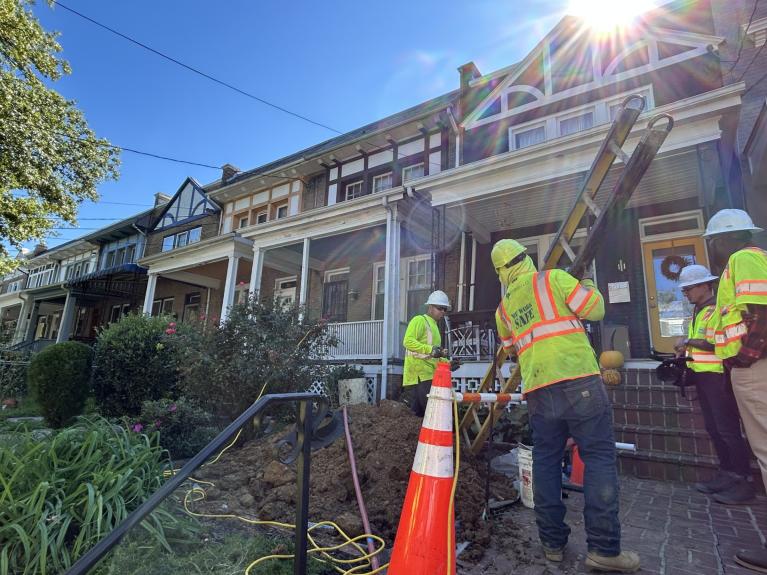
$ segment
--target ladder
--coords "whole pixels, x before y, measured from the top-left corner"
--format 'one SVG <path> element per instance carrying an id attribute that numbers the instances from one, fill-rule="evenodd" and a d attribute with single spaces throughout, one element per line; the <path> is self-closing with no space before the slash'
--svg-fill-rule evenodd
<path id="1" fill-rule="evenodd" d="M 673 126 L 673 118 L 667 114 L 660 114 L 651 118 L 638 144 L 629 156 L 622 148 L 645 105 L 645 99 L 639 95 L 631 95 L 624 100 L 581 186 L 574 203 L 559 229 L 542 262 L 541 270 L 557 268 L 564 255 L 569 260 L 568 271 L 576 277 L 581 278 L 593 259 L 600 241 L 624 208 Z M 506 405 L 495 403 L 490 405 L 489 414 L 480 414 L 481 404 L 470 404 L 459 425 L 460 433 L 473 455 L 479 452 L 492 428 L 493 422 L 497 422 Z M 507 380 L 502 376 L 501 369 L 508 356 L 507 352 L 500 346 L 477 391 L 481 393 L 490 392 L 496 378 L 501 382 L 501 393 L 514 392 L 521 382 L 520 368 L 516 364 Z M 596 204 L 595 197 L 616 157 L 623 161 L 624 167 L 614 187 L 609 193 L 601 207 Z M 595 218 L 577 255 L 570 243 L 582 220 L 588 213 Z"/>

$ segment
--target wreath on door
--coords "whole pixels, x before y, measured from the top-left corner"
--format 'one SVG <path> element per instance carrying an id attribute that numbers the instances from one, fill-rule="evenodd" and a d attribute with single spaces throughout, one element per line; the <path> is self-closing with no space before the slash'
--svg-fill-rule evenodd
<path id="1" fill-rule="evenodd" d="M 662 261 L 660 267 L 661 274 L 668 279 L 672 281 L 678 281 L 682 269 L 692 263 L 687 257 L 679 255 L 668 255 Z"/>

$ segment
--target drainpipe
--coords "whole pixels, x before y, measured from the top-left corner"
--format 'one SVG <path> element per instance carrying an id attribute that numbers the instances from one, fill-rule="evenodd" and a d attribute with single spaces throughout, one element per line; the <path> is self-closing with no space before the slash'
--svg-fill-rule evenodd
<path id="1" fill-rule="evenodd" d="M 385 399 L 387 394 L 389 363 L 389 331 L 391 323 L 390 318 L 392 311 L 390 308 L 391 297 L 390 296 L 390 272 L 392 253 L 391 234 L 393 226 L 393 213 L 387 196 L 383 196 L 382 204 L 386 211 L 386 243 L 385 266 L 384 305 L 384 309 L 382 341 L 382 364 L 381 387 L 381 397 L 378 399 Z"/>
<path id="2" fill-rule="evenodd" d="M 462 231 L 461 234 L 461 240 L 459 264 L 459 275 L 457 305 L 457 311 L 460 312 L 464 311 L 463 308 L 464 289 L 465 277 L 465 256 L 466 232 Z"/>
<path id="3" fill-rule="evenodd" d="M 205 310 L 205 320 L 207 323 L 209 317 L 210 299 L 211 293 L 211 289 L 209 286 L 207 289 L 206 303 Z"/>
<path id="4" fill-rule="evenodd" d="M 472 256 L 470 278 L 469 303 L 469 311 L 474 311 L 475 281 L 476 283 L 476 266 L 477 246 L 477 242 L 476 238 L 472 234 Z"/>
<path id="5" fill-rule="evenodd" d="M 455 118 L 452 111 L 452 107 L 450 105 L 447 109 L 447 114 L 451 128 L 455 134 L 456 142 L 455 165 L 456 168 L 460 166 L 460 159 L 461 139 L 460 130 L 458 126 Z"/>

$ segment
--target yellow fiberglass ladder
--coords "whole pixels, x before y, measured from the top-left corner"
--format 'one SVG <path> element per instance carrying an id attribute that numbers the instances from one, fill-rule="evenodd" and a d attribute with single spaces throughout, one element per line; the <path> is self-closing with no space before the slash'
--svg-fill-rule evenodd
<path id="1" fill-rule="evenodd" d="M 550 269 L 558 267 L 563 256 L 567 256 L 570 262 L 565 268 L 574 276 L 580 278 L 591 262 L 601 239 L 623 209 L 673 127 L 673 119 L 668 114 L 659 114 L 649 120 L 646 128 L 633 152 L 629 156 L 622 148 L 645 105 L 645 99 L 639 95 L 631 95 L 624 100 L 605 138 L 569 212 L 544 258 L 540 269 Z M 479 414 L 483 404 L 469 404 L 458 428 L 471 452 L 476 453 L 480 450 L 494 422 L 498 421 L 505 404 L 492 404 L 488 414 Z M 508 379 L 502 376 L 501 369 L 508 355 L 501 345 L 497 351 L 492 364 L 481 381 L 478 392 L 489 392 L 496 378 L 501 382 L 501 393 L 515 392 L 521 381 L 519 366 L 514 366 Z M 596 205 L 595 198 L 616 157 L 623 161 L 624 166 L 613 189 L 609 192 L 601 206 Z M 579 225 L 588 212 L 595 218 L 577 254 L 570 243 Z"/>

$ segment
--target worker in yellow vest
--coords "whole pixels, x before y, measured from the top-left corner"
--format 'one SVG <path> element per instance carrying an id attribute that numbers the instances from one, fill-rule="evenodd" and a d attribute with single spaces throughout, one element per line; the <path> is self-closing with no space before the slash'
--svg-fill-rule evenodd
<path id="1" fill-rule="evenodd" d="M 693 360 L 687 364 L 692 372 L 691 381 L 696 387 L 706 429 L 714 445 L 719 461 L 719 471 L 711 481 L 696 484 L 696 489 L 702 493 L 711 494 L 716 501 L 749 503 L 754 501 L 754 489 L 749 481 L 750 471 L 750 455 L 748 445 L 742 436 L 738 408 L 729 382 L 725 376 L 722 360 L 715 353 L 716 299 L 713 287 L 717 279 L 704 265 L 693 264 L 682 268 L 679 278 L 679 288 L 695 308 L 688 329 L 688 336 L 677 343 L 676 350 L 678 355 L 686 355 Z"/>
<path id="2" fill-rule="evenodd" d="M 715 350 L 718 357 L 722 358 L 725 369 L 729 370 L 732 386 L 748 441 L 758 461 L 763 481 L 767 487 L 767 252 L 756 247 L 751 239 L 753 234 L 762 231 L 745 211 L 736 209 L 723 209 L 712 216 L 703 235 L 708 241 L 709 251 L 715 264 L 723 268 L 717 292 L 717 326 L 715 334 Z M 763 573 L 767 572 L 767 549 L 755 548 L 736 553 L 736 561 L 749 568 Z"/>
<path id="3" fill-rule="evenodd" d="M 447 296 L 441 289 L 431 293 L 425 304 L 427 306 L 426 313 L 414 316 L 409 323 L 402 342 L 406 352 L 403 377 L 403 398 L 417 416 L 423 417 L 426 407 L 429 392 L 436 367 L 441 358 L 446 358 L 448 354 L 447 350 L 443 349 L 438 323 L 451 307 Z"/>
<path id="4" fill-rule="evenodd" d="M 561 499 L 562 478 L 561 463 L 568 437 L 574 437 L 585 465 L 584 489 L 585 503 L 584 514 L 588 548 L 585 564 L 590 569 L 605 571 L 634 572 L 641 566 L 637 553 L 621 550 L 621 529 L 619 521 L 619 490 L 611 404 L 600 376 L 600 369 L 581 320 L 601 320 L 604 314 L 603 298 L 591 280 L 579 280 L 562 270 L 557 269 L 538 272 L 525 247 L 510 238 L 495 243 L 491 253 L 492 263 L 506 291 L 496 313 L 497 328 L 504 348 L 517 357 L 521 371 L 523 392 L 527 401 L 533 440 L 533 479 L 535 512 L 539 535 L 546 558 L 551 561 L 562 561 L 570 530 L 564 520 L 566 508 Z"/>

